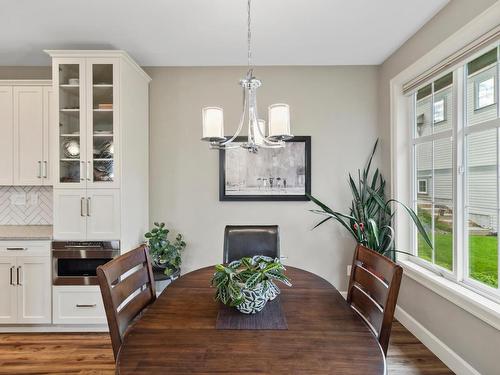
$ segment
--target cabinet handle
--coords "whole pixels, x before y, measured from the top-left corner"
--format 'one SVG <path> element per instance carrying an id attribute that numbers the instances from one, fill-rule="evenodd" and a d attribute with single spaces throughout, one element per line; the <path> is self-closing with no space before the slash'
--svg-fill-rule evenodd
<path id="1" fill-rule="evenodd" d="M 10 285 L 15 286 L 14 282 L 13 281 L 13 271 L 15 268 L 15 266 L 12 266 L 10 269 Z"/>
<path id="2" fill-rule="evenodd" d="M 87 215 L 84 212 L 84 206 L 85 198 L 83 197 L 81 197 L 81 216 L 83 217 Z"/>
<path id="3" fill-rule="evenodd" d="M 17 276 L 17 285 L 22 286 L 21 280 L 20 277 L 20 271 L 22 267 L 20 265 L 19 267 L 18 265 L 16 274 Z"/>
<path id="4" fill-rule="evenodd" d="M 96 306 L 96 304 L 76 304 L 76 307 L 79 308 L 95 308 Z"/>
<path id="5" fill-rule="evenodd" d="M 12 251 L 23 251 L 28 250 L 28 248 L 18 247 L 7 247 L 7 250 Z"/>
<path id="6" fill-rule="evenodd" d="M 43 161 L 43 177 L 46 178 L 48 177 L 48 163 L 47 161 Z"/>
<path id="7" fill-rule="evenodd" d="M 91 197 L 87 198 L 87 216 L 91 216 L 91 198 L 89 198 Z"/>
<path id="8" fill-rule="evenodd" d="M 41 161 L 38 161 L 38 174 L 37 178 L 41 178 L 42 176 L 42 165 Z"/>
<path id="9" fill-rule="evenodd" d="M 81 164 L 80 177 L 81 175 L 80 180 L 83 181 L 86 179 L 82 176 L 84 175 L 85 162 L 83 161 L 81 161 Z"/>
<path id="10" fill-rule="evenodd" d="M 87 181 L 91 181 L 90 180 L 89 172 L 91 168 L 91 163 L 90 161 L 86 162 L 88 163 L 86 171 Z"/>

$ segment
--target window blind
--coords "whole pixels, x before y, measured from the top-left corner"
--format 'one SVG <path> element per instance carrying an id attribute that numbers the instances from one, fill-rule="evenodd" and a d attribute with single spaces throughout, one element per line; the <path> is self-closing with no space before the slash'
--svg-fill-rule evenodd
<path id="1" fill-rule="evenodd" d="M 408 94 L 426 82 L 431 80 L 450 68 L 462 62 L 465 62 L 466 59 L 495 41 L 500 40 L 500 26 L 498 26 L 482 36 L 446 58 L 441 62 L 430 69 L 409 81 L 403 84 L 403 93 Z"/>

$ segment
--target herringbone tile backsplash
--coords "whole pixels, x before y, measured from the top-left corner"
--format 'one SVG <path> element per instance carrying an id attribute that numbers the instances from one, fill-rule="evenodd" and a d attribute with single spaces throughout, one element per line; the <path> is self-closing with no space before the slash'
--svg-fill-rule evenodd
<path id="1" fill-rule="evenodd" d="M 0 225 L 52 225 L 53 219 L 53 192 L 52 187 L 28 186 L 0 186 Z"/>

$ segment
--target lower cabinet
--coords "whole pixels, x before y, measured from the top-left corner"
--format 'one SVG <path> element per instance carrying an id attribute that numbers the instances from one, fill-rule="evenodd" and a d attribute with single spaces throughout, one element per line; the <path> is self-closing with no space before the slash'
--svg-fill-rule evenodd
<path id="1" fill-rule="evenodd" d="M 48 241 L 47 244 L 23 242 L 0 244 L 0 302 L 0 324 L 36 324 L 51 323 L 51 274 L 50 247 Z"/>
<path id="2" fill-rule="evenodd" d="M 99 286 L 53 286 L 53 324 L 106 324 L 106 319 L 104 307 Z"/>

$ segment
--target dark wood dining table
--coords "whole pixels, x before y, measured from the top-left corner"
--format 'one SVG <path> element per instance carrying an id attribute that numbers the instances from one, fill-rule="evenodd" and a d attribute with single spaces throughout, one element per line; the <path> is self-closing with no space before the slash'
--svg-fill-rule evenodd
<path id="1" fill-rule="evenodd" d="M 140 319 L 129 329 L 117 358 L 116 371 L 120 375 L 135 374 L 286 374 L 384 374 L 386 370 L 385 359 L 378 342 L 358 315 L 351 309 L 338 291 L 326 280 L 310 272 L 287 266 L 287 275 L 292 279 L 293 287 L 283 286 L 280 301 L 288 326 L 287 330 L 216 330 L 216 321 L 220 305 L 214 299 L 214 289 L 209 286 L 214 271 L 213 267 L 207 267 L 187 274 L 174 281 L 148 309 Z"/>

